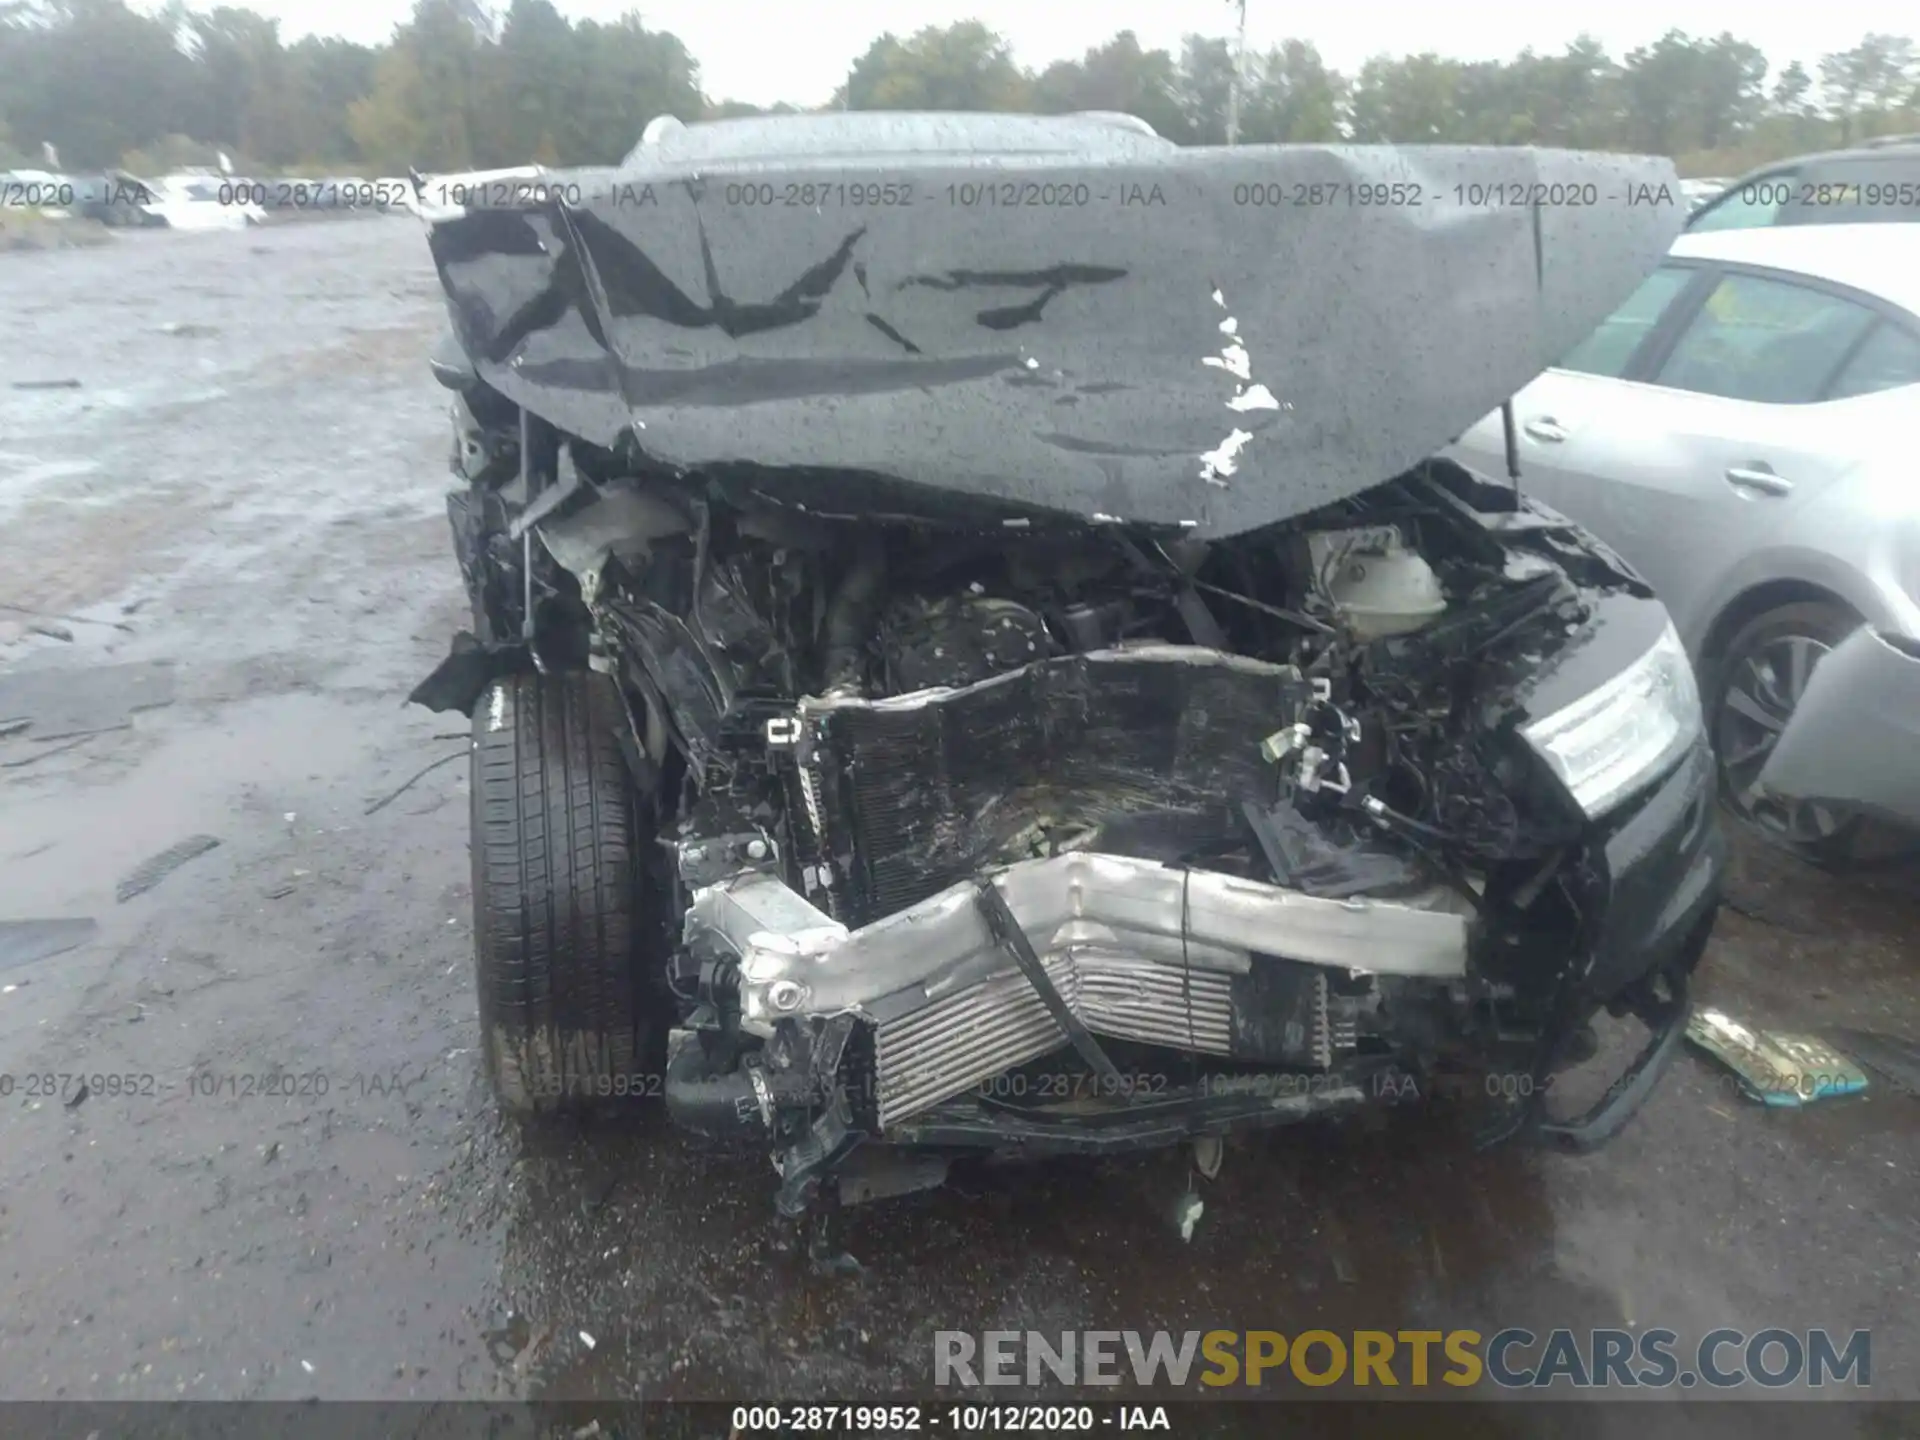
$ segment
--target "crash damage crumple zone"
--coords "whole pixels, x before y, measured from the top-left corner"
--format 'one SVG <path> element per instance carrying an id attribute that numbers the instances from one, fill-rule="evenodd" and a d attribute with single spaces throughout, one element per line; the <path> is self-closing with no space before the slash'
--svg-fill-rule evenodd
<path id="1" fill-rule="evenodd" d="M 911 208 L 751 217 L 728 210 L 719 166 L 641 220 L 608 202 L 460 210 L 432 231 L 460 342 L 435 363 L 455 397 L 451 520 L 476 624 L 413 698 L 474 716 L 476 953 L 485 1054 L 501 1100 L 522 1112 L 617 1097 L 655 1055 L 677 1123 L 772 1150 L 785 1212 L 936 1184 L 953 1155 L 1103 1153 L 1318 1115 L 1411 1092 L 1433 1075 L 1492 1067 L 1542 1079 L 1486 1129 L 1589 1143 L 1619 1127 L 1670 1056 L 1717 895 L 1719 857 L 1691 679 L 1674 671 L 1665 614 L 1635 575 L 1564 520 L 1430 453 L 1601 318 L 1656 260 L 1677 219 L 1619 204 L 1583 216 L 1450 210 L 1257 211 L 1220 198 L 1253 183 L 1414 181 L 1432 191 L 1503 178 L 1657 184 L 1664 162 L 1539 152 L 1298 149 L 1156 153 L 1133 144 L 1122 158 L 1004 156 L 1065 184 L 1156 186 L 1187 208 L 1131 215 L 935 212 L 928 199 L 982 156 L 915 156 Z M 1653 1033 L 1639 1059 L 1587 1117 L 1547 1121 L 1544 1077 L 1585 1054 L 1599 1007 L 1640 1015 Z M 837 152 L 817 177 L 860 168 Z"/>

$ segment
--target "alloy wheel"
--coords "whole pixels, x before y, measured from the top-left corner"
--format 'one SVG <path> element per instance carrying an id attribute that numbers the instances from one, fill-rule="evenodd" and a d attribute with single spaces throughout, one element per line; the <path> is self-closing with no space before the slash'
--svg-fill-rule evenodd
<path id="1" fill-rule="evenodd" d="M 1759 776 L 1803 693 L 1816 664 L 1832 648 L 1824 641 L 1805 634 L 1790 633 L 1773 636 L 1733 660 L 1714 725 L 1727 803 L 1744 819 L 1794 844 L 1811 845 L 1830 840 L 1840 828 L 1844 818 L 1828 806 L 1776 796 L 1759 784 Z"/>

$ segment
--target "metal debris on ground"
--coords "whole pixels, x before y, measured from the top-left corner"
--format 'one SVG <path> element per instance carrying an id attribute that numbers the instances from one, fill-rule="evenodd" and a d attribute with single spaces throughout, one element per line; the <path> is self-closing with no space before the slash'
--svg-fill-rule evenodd
<path id="1" fill-rule="evenodd" d="M 1222 1138 L 1216 1135 L 1203 1135 L 1195 1139 L 1192 1146 L 1195 1166 L 1201 1175 L 1210 1180 L 1216 1178 L 1221 1168 L 1224 1155 L 1224 1144 Z"/>
<path id="2" fill-rule="evenodd" d="M 1701 1008 L 1690 1018 L 1685 1035 L 1694 1045 L 1721 1062 L 1739 1078 L 1746 1093 L 1772 1107 L 1796 1107 L 1830 1096 L 1856 1093 L 1867 1089 L 1867 1077 L 1852 1061 L 1815 1036 L 1753 1030 L 1716 1009 Z"/>
<path id="3" fill-rule="evenodd" d="M 116 900 L 122 903 L 151 889 L 180 866 L 220 845 L 220 839 L 207 835 L 194 835 L 143 861 L 116 886 Z"/>
<path id="4" fill-rule="evenodd" d="M 1174 1222 L 1183 1242 L 1190 1242 L 1196 1226 L 1204 1212 L 1204 1203 L 1196 1192 L 1188 1189 L 1176 1203 L 1174 1211 Z"/>

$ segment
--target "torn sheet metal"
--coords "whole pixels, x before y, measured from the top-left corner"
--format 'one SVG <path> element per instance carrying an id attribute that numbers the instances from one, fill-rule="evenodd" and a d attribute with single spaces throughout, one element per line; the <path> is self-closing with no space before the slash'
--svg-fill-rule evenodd
<path id="1" fill-rule="evenodd" d="M 1920 644 L 1862 626 L 1820 660 L 1760 775 L 1759 783 L 1770 791 L 1796 799 L 1855 807 L 1901 824 L 1920 825 L 1920 665 Z"/>
<path id="2" fill-rule="evenodd" d="M 767 466 L 760 483 L 804 504 L 829 470 L 1063 512 L 1237 534 L 1358 492 L 1431 455 L 1592 331 L 1661 259 L 1685 217 L 1669 160 L 1516 147 L 1162 146 L 1144 142 L 1046 153 L 961 139 L 974 121 L 988 135 L 995 117 L 939 117 L 959 137 L 944 153 L 887 138 L 932 116 L 836 117 L 845 145 L 811 146 L 811 116 L 765 132 L 761 149 L 691 158 L 644 145 L 621 168 L 543 172 L 536 183 L 474 186 L 473 204 L 433 216 L 429 239 L 460 341 L 488 386 L 573 435 L 682 467 Z"/>
<path id="3" fill-rule="evenodd" d="M 1687 1025 L 1686 1038 L 1734 1072 L 1752 1097 L 1774 1107 L 1795 1107 L 1831 1096 L 1856 1093 L 1867 1089 L 1867 1076 L 1849 1059 L 1815 1036 L 1753 1030 L 1716 1009 L 1705 1008 L 1696 1011 Z"/>

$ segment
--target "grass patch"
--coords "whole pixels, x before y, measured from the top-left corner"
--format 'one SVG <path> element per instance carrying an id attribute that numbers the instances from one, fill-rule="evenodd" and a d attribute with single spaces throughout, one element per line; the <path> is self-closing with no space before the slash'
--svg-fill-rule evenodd
<path id="1" fill-rule="evenodd" d="M 77 218 L 52 218 L 34 210 L 0 209 L 0 251 L 35 251 L 97 246 L 109 243 L 111 238 L 106 227 L 96 221 Z"/>

